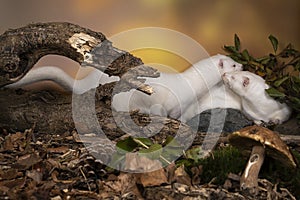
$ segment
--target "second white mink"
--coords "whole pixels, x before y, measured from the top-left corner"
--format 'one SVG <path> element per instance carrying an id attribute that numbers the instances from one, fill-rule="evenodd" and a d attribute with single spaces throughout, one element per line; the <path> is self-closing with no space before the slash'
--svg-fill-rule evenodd
<path id="1" fill-rule="evenodd" d="M 291 114 L 291 110 L 285 103 L 281 103 L 275 100 L 266 93 L 265 89 L 267 89 L 270 87 L 265 82 L 263 78 L 255 74 L 248 71 L 242 71 L 240 72 L 233 72 L 225 73 L 222 78 L 226 86 L 230 89 L 235 93 L 241 97 L 241 101 L 242 111 L 249 117 L 254 120 L 256 124 L 260 124 L 262 122 L 270 123 L 279 124 L 287 120 Z"/>

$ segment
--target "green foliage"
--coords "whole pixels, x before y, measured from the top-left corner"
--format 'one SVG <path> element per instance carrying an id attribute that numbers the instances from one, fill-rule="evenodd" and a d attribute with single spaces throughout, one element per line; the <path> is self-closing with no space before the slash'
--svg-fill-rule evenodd
<path id="1" fill-rule="evenodd" d="M 271 87 L 265 91 L 270 95 L 270 96 L 281 102 L 284 102 L 288 105 L 294 110 L 298 117 L 296 118 L 300 119 L 300 52 L 294 48 L 291 44 L 287 45 L 282 51 L 278 52 L 278 42 L 277 38 L 272 35 L 269 36 L 269 39 L 273 48 L 274 52 L 267 55 L 259 58 L 255 58 L 249 54 L 248 50 L 241 50 L 241 43 L 239 38 L 235 33 L 234 40 L 234 46 L 229 46 L 225 45 L 224 49 L 229 55 L 232 58 L 236 61 L 244 65 L 244 69 L 252 72 L 262 76 Z"/>
<path id="2" fill-rule="evenodd" d="M 147 138 L 139 138 L 127 137 L 117 142 L 116 147 L 117 145 L 117 150 L 112 156 L 112 161 L 109 166 L 116 167 L 121 163 L 125 161 L 126 154 L 131 152 L 135 152 L 142 156 L 144 156 L 148 158 L 153 160 L 157 160 L 161 161 L 164 165 L 167 164 L 171 164 L 169 163 L 179 157 L 177 155 L 181 155 L 183 151 L 183 147 L 172 137 L 168 137 L 165 142 L 161 143 L 163 144 L 154 143 L 151 139 Z"/>
<path id="3" fill-rule="evenodd" d="M 143 149 L 139 150 L 139 154 L 144 156 L 150 159 L 159 159 L 162 153 L 162 146 L 159 144 L 154 144 L 152 145 L 148 148 Z"/>
<path id="4" fill-rule="evenodd" d="M 242 156 L 239 150 L 233 147 L 229 146 L 230 147 L 221 148 L 212 152 L 211 156 L 204 158 L 200 158 L 199 154 L 201 153 L 201 148 L 192 148 L 186 152 L 186 157 L 178 160 L 176 163 L 178 165 L 183 165 L 187 168 L 187 172 L 193 166 L 203 165 L 202 166 L 203 171 L 201 175 L 201 183 L 208 183 L 214 178 L 216 178 L 214 183 L 219 184 L 223 184 L 227 177 L 230 172 L 238 174 L 243 171 L 247 163 L 247 159 Z"/>
<path id="5" fill-rule="evenodd" d="M 203 167 L 203 172 L 201 176 L 201 180 L 206 183 L 211 182 L 212 178 L 216 177 L 215 183 L 218 184 L 223 184 L 227 177 L 230 172 L 238 174 L 238 173 L 242 172 L 247 163 L 247 159 L 243 158 L 243 156 L 241 155 L 239 150 L 233 147 L 225 147 L 227 148 L 220 149 L 213 152 L 213 155 L 205 159 L 200 160 L 199 165 L 200 163 Z"/>

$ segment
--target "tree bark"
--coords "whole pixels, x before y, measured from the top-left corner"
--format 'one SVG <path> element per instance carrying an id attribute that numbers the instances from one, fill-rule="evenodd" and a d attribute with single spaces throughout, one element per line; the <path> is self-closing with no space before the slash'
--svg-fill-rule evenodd
<path id="1" fill-rule="evenodd" d="M 148 94 L 152 93 L 151 87 L 144 85 L 144 79 L 136 78 L 145 76 L 154 77 L 158 77 L 159 73 L 154 69 L 150 67 L 144 66 L 142 61 L 125 51 L 113 47 L 103 34 L 73 24 L 67 23 L 53 22 L 55 23 L 42 23 L 32 24 L 16 29 L 7 31 L 0 36 L 0 87 L 17 81 L 27 73 L 40 58 L 48 54 L 54 54 L 66 56 L 81 64 L 81 66 L 91 66 L 104 72 L 110 75 L 123 77 L 121 78 L 118 91 L 126 91 L 132 88 L 136 88 Z M 28 92 L 17 90 L 16 91 L 2 88 L 0 91 L 0 103 L 1 111 L 0 122 L 1 126 L 14 130 L 23 130 L 35 124 L 37 129 L 46 132 L 54 132 L 68 130 L 75 127 L 72 120 L 72 95 L 64 95 L 52 91 Z M 98 107 L 108 108 L 101 100 L 104 93 L 110 99 L 112 95 L 113 87 L 99 87 L 97 93 L 99 102 L 96 103 Z M 81 106 L 87 106 L 83 102 Z"/>
<path id="2" fill-rule="evenodd" d="M 148 94 L 152 93 L 151 88 L 143 84 L 145 79 L 137 79 L 137 76 L 144 77 L 142 76 L 159 77 L 158 71 L 150 67 L 143 66 L 142 60 L 134 57 L 125 51 L 114 48 L 102 33 L 97 32 L 69 23 L 53 22 L 55 23 L 43 23 L 31 24 L 17 29 L 9 30 L 0 36 L 0 87 L 17 81 L 23 77 L 41 57 L 50 54 L 55 54 L 65 56 L 77 62 L 83 66 L 91 66 L 105 72 L 109 75 L 121 76 L 125 74 L 124 79 L 124 86 L 129 88 L 134 87 Z M 130 64 L 123 62 L 130 57 L 132 59 Z M 131 68 L 140 66 L 132 72 L 127 73 Z"/>
<path id="3" fill-rule="evenodd" d="M 19 89 L 15 90 L 7 89 L 0 91 L 0 105 L 1 109 L 0 122 L 0 127 L 13 131 L 22 131 L 26 129 L 34 127 L 34 131 L 47 134 L 61 134 L 67 131 L 71 131 L 75 129 L 74 118 L 74 106 L 80 109 L 78 114 L 83 117 L 83 121 L 79 122 L 75 120 L 77 131 L 81 134 L 95 133 L 95 138 L 100 137 L 97 128 L 89 125 L 89 121 L 93 121 L 92 117 L 95 115 L 100 125 L 101 129 L 110 140 L 115 140 L 128 133 L 133 134 L 134 131 L 138 131 L 147 126 L 148 134 L 143 136 L 153 135 L 159 130 L 154 137 L 157 141 L 170 136 L 176 137 L 182 141 L 192 141 L 196 134 L 186 125 L 176 120 L 158 116 L 150 116 L 136 112 L 131 113 L 129 118 L 127 113 L 118 112 L 114 117 L 110 107 L 111 97 L 111 91 L 116 83 L 109 83 L 80 95 L 80 98 L 85 100 L 78 102 L 74 105 L 74 98 L 78 98 L 78 95 L 72 96 L 72 94 L 64 94 L 54 91 L 26 91 Z M 147 134 L 146 130 L 141 132 Z M 88 101 L 95 101 L 95 104 Z M 136 126 L 136 129 L 129 129 Z M 91 96 L 96 97 L 91 99 Z"/>
<path id="4" fill-rule="evenodd" d="M 156 116 L 151 117 L 132 112 L 130 119 L 125 113 L 121 113 L 114 117 L 110 105 L 111 99 L 113 95 L 113 91 L 117 86 L 119 91 L 125 91 L 136 88 L 148 94 L 152 94 L 152 88 L 143 84 L 145 80 L 140 77 L 159 77 L 158 71 L 154 69 L 143 65 L 141 60 L 124 51 L 113 47 L 110 41 L 106 40 L 105 36 L 101 33 L 95 32 L 70 23 L 39 23 L 30 25 L 17 29 L 8 31 L 0 36 L 0 87 L 10 83 L 15 82 L 25 75 L 42 56 L 49 54 L 59 54 L 70 58 L 78 62 L 83 66 L 91 66 L 104 72 L 110 75 L 122 77 L 118 84 L 112 83 L 102 85 L 81 95 L 64 94 L 54 91 L 25 91 L 20 89 L 14 90 L 2 87 L 0 91 L 0 105 L 1 109 L 0 120 L 0 126 L 11 131 L 21 131 L 28 128 L 34 127 L 35 131 L 50 134 L 57 133 L 61 133 L 75 129 L 75 125 L 78 132 L 85 133 L 94 133 L 97 135 L 98 128 L 93 126 L 99 122 L 101 128 L 109 139 L 115 139 L 125 134 L 126 127 L 120 127 L 124 124 L 130 124 L 135 123 L 137 128 L 149 125 L 148 130 L 157 130 L 156 126 L 160 126 L 160 133 L 168 135 L 176 135 L 180 129 L 183 133 L 178 137 L 182 137 L 183 141 L 193 136 L 191 129 L 187 126 L 175 120 Z M 81 119 L 74 120 L 77 114 Z M 74 112 L 74 108 L 78 108 L 78 113 Z M 75 99 L 82 100 L 74 103 Z M 116 121 L 123 122 L 117 125 Z M 95 124 L 89 124 L 91 120 Z"/>

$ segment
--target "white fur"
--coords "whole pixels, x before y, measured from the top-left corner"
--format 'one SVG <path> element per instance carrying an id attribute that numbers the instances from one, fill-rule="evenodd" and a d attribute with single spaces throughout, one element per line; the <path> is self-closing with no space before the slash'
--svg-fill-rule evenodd
<path id="1" fill-rule="evenodd" d="M 221 75 L 226 72 L 237 71 L 242 70 L 242 65 L 234 61 L 230 58 L 219 54 L 200 61 L 185 71 L 177 74 L 171 73 L 160 73 L 160 77 L 156 78 L 146 78 L 146 83 L 153 87 L 155 93 L 150 96 L 136 90 L 132 90 L 128 92 L 124 92 L 117 94 L 113 97 L 112 106 L 116 111 L 129 111 L 134 109 L 138 109 L 143 113 L 149 113 L 164 116 L 168 116 L 186 122 L 194 116 L 204 110 L 216 107 L 229 107 L 238 108 L 235 102 L 239 100 L 230 90 L 224 89 L 221 79 Z M 114 81 L 118 81 L 119 77 L 110 77 L 101 71 L 95 70 L 86 77 L 76 81 L 61 69 L 57 67 L 50 66 L 46 66 L 31 70 L 18 82 L 5 86 L 11 88 L 17 88 L 37 82 L 47 80 L 54 81 L 68 91 L 72 91 L 77 94 L 81 94 L 93 88 L 96 88 L 99 84 L 103 84 Z"/>
<path id="2" fill-rule="evenodd" d="M 203 96 L 199 101 L 198 100 L 199 104 L 200 105 L 196 106 L 193 104 L 189 107 L 187 113 L 194 113 L 189 115 L 194 115 L 194 116 L 206 110 L 212 109 L 215 108 L 230 108 L 240 110 L 242 109 L 241 104 L 241 98 L 231 90 L 225 86 L 223 82 L 220 82 L 208 91 L 208 93 Z"/>
<path id="3" fill-rule="evenodd" d="M 15 83 L 5 86 L 8 88 L 20 88 L 30 84 L 42 81 L 53 81 L 58 84 L 67 91 L 72 91 L 77 94 L 81 94 L 91 89 L 99 86 L 99 84 L 103 84 L 119 80 L 119 78 L 114 76 L 110 77 L 106 74 L 98 70 L 95 70 L 90 73 L 84 78 L 80 80 L 75 80 L 64 71 L 58 67 L 52 66 L 42 66 L 44 67 L 37 68 L 29 71 L 22 79 Z"/>
<path id="4" fill-rule="evenodd" d="M 202 60 L 186 70 L 186 71 L 177 74 L 171 73 L 160 73 L 160 77 L 156 78 L 147 78 L 145 83 L 153 87 L 155 93 L 150 96 L 136 90 L 132 90 L 128 92 L 116 94 L 113 98 L 112 105 L 117 111 L 128 111 L 136 109 L 143 113 L 149 113 L 162 116 L 168 116 L 172 118 L 179 119 L 184 122 L 186 122 L 194 116 L 199 113 L 199 101 L 202 97 L 206 96 L 207 92 L 217 84 L 221 82 L 221 76 L 223 73 L 237 70 L 242 70 L 242 65 L 223 55 L 217 55 L 206 59 Z"/>
<path id="5" fill-rule="evenodd" d="M 234 92 L 241 97 L 242 107 L 242 111 L 248 116 L 252 119 L 258 124 L 262 121 L 268 123 L 273 123 L 278 124 L 283 122 L 287 120 L 291 113 L 291 109 L 285 104 L 278 102 L 272 98 L 266 93 L 265 89 L 268 89 L 269 87 L 265 82 L 265 80 L 259 76 L 253 73 L 246 71 L 240 72 L 231 72 L 223 74 L 223 80 L 225 84 L 229 88 Z"/>

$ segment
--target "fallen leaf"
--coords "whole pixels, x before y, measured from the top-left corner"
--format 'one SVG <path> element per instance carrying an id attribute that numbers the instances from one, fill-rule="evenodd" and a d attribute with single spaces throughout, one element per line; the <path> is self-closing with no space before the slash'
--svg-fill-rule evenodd
<path id="1" fill-rule="evenodd" d="M 203 166 L 201 165 L 197 166 L 191 168 L 192 178 L 192 183 L 193 185 L 197 185 L 200 184 L 201 179 L 200 176 L 202 174 L 203 170 Z"/>
<path id="2" fill-rule="evenodd" d="M 0 187 L 4 187 L 3 186 L 11 189 L 14 188 L 23 186 L 25 183 L 25 178 L 20 178 L 22 179 L 17 179 L 9 180 L 1 181 L 0 183 Z"/>
<path id="3" fill-rule="evenodd" d="M 58 146 L 60 147 L 51 148 L 47 148 L 47 151 L 50 153 L 58 153 L 62 154 L 67 152 L 70 148 L 66 146 Z"/>
<path id="4" fill-rule="evenodd" d="M 190 177 L 186 172 L 184 168 L 184 165 L 182 165 L 176 169 L 175 172 L 175 181 L 178 183 L 184 184 L 190 186 L 191 186 L 191 179 Z"/>
<path id="5" fill-rule="evenodd" d="M 134 194 L 139 197 L 141 197 L 141 195 L 137 187 L 136 183 L 138 178 L 137 174 L 125 173 L 120 173 L 120 174 L 115 181 L 108 181 L 102 182 L 103 184 L 103 189 L 105 192 L 100 196 L 103 198 L 111 197 L 113 193 L 114 194 L 119 194 L 123 195 L 128 193 L 130 192 Z"/>
<path id="6" fill-rule="evenodd" d="M 41 171 L 39 170 L 33 170 L 29 171 L 26 171 L 26 176 L 32 179 L 38 183 L 40 183 L 42 180 L 43 175 Z"/>
<path id="7" fill-rule="evenodd" d="M 144 187 L 151 186 L 160 186 L 161 184 L 168 183 L 168 181 L 166 173 L 164 169 L 162 167 L 161 169 L 154 171 L 140 174 L 140 182 Z"/>
<path id="8" fill-rule="evenodd" d="M 38 154 L 39 153 L 33 153 L 31 154 L 27 154 L 23 156 L 19 157 L 19 158 L 16 163 L 21 169 L 27 169 L 32 166 L 36 164 L 42 160 Z"/>
<path id="9" fill-rule="evenodd" d="M 127 153 L 125 159 L 125 170 L 127 170 L 131 172 L 140 173 L 148 172 L 157 170 L 161 168 L 162 168 L 162 163 L 157 160 L 152 160 L 146 157 L 142 156 L 137 153 Z"/>
<path id="10" fill-rule="evenodd" d="M 20 174 L 19 174 L 17 169 L 10 169 L 4 170 L 0 169 L 0 174 L 1 180 L 4 180 L 13 179 L 21 175 L 22 177 L 22 173 Z"/>

